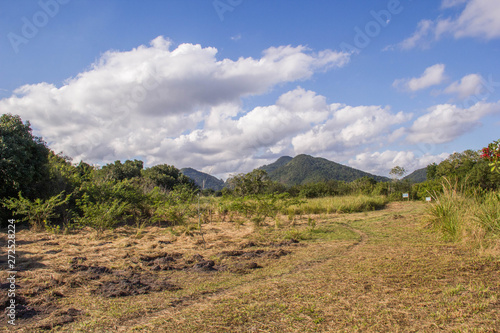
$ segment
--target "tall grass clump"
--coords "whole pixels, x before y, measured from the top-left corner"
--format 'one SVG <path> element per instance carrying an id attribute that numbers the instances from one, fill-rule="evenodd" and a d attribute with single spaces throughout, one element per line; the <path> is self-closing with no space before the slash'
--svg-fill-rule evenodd
<path id="1" fill-rule="evenodd" d="M 457 242 L 461 241 L 473 246 L 478 245 L 483 245 L 484 241 L 488 238 L 500 236 L 500 199 L 499 194 L 492 192 L 487 192 L 483 193 L 477 190 L 468 188 L 465 183 L 459 184 L 458 180 L 453 182 L 443 176 L 442 187 L 444 188 L 442 193 L 433 195 L 435 202 L 430 205 L 427 210 L 427 221 L 430 227 L 441 233 L 444 239 Z"/>
<path id="2" fill-rule="evenodd" d="M 475 220 L 485 229 L 486 233 L 491 233 L 496 235 L 500 235 L 500 193 L 488 192 L 484 197 L 481 203 L 476 210 L 474 216 Z"/>
<path id="3" fill-rule="evenodd" d="M 458 181 L 452 182 L 446 178 L 444 178 L 442 183 L 443 193 L 438 195 L 435 192 L 433 196 L 435 201 L 428 209 L 428 221 L 430 226 L 436 230 L 442 233 L 443 237 L 448 240 L 454 241 L 458 240 L 460 235 L 464 230 L 465 225 L 470 224 L 472 207 L 474 204 L 474 198 L 466 194 L 464 190 L 464 185 L 460 186 L 458 185 Z"/>

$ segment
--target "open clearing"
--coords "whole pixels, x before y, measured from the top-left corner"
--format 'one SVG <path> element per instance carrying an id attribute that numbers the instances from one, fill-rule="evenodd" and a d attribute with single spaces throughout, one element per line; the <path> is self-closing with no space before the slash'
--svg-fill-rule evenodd
<path id="1" fill-rule="evenodd" d="M 422 217 L 425 213 L 425 204 L 418 202 L 390 203 L 385 209 L 367 213 L 307 215 L 291 223 L 284 216 L 278 229 L 272 224 L 257 228 L 250 222 L 239 224 L 222 222 L 203 225 L 205 245 L 200 234 L 185 227 L 167 228 L 148 227 L 139 237 L 133 228 L 121 228 L 97 238 L 92 230 L 72 235 L 56 235 L 20 230 L 16 234 L 18 268 L 17 285 L 18 319 L 16 329 L 28 332 L 322 332 L 384 332 L 500 332 L 500 256 L 482 254 L 460 245 L 445 242 L 423 226 Z M 2 311 L 5 307 L 7 284 L 2 283 Z M 3 232 L 1 246 L 6 249 L 6 236 Z M 7 281 L 4 269 L 0 275 L 2 282 Z M 3 320 L 2 329 L 11 329 Z M 6 260 L 3 254 L 1 265 L 5 268 Z"/>

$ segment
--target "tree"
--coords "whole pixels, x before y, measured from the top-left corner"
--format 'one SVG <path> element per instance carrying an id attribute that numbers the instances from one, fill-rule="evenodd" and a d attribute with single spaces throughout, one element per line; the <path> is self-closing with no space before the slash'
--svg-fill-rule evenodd
<path id="1" fill-rule="evenodd" d="M 406 173 L 407 172 L 405 168 L 404 167 L 396 166 L 395 167 L 391 169 L 390 174 L 393 178 L 394 179 L 398 179 L 404 176 Z"/>
<path id="2" fill-rule="evenodd" d="M 158 186 L 164 190 L 170 191 L 173 190 L 176 185 L 185 185 L 190 187 L 193 189 L 197 188 L 193 180 L 181 173 L 181 171 L 173 166 L 165 164 L 160 164 L 143 170 L 142 174 L 144 178 L 150 180 L 154 186 Z"/>
<path id="3" fill-rule="evenodd" d="M 373 192 L 375 185 L 378 183 L 372 178 L 367 176 L 363 176 L 363 177 L 358 179 L 351 183 L 354 189 L 354 190 L 362 194 L 369 194 Z"/>
<path id="4" fill-rule="evenodd" d="M 19 115 L 14 116 L 10 114 L 3 114 L 0 118 L 0 197 L 16 197 L 20 191 L 29 198 L 33 198 L 38 195 L 37 191 L 40 187 L 40 184 L 47 175 L 47 171 L 49 150 L 46 146 L 45 142 L 39 137 L 33 136 L 29 121 L 23 123 Z"/>
<path id="5" fill-rule="evenodd" d="M 246 174 L 241 174 L 234 176 L 227 181 L 229 186 L 234 192 L 237 196 L 244 196 L 258 194 L 263 194 L 270 183 L 270 181 L 267 176 L 267 171 L 260 169 L 256 169 L 251 172 Z"/>
<path id="6" fill-rule="evenodd" d="M 437 173 L 437 169 L 438 165 L 436 163 L 432 163 L 427 166 L 426 174 L 427 178 L 427 180 L 432 180 L 436 178 Z"/>
<path id="7" fill-rule="evenodd" d="M 398 190 L 396 189 L 399 179 L 405 175 L 406 174 L 406 170 L 404 167 L 396 166 L 392 168 L 389 174 L 390 174 L 393 180 L 394 185 L 392 189 L 390 188 L 389 187 L 389 191 L 391 194 L 394 190 Z"/>
<path id="8" fill-rule="evenodd" d="M 127 160 L 122 165 L 121 161 L 117 160 L 112 164 L 107 164 L 101 169 L 101 173 L 103 174 L 106 179 L 115 180 L 122 181 L 120 180 L 130 179 L 141 176 L 141 172 L 143 168 L 143 162 L 139 160 Z"/>

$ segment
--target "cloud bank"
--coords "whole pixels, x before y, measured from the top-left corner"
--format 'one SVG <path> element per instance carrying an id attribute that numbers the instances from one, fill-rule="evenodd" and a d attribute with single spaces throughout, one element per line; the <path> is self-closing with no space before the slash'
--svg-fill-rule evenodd
<path id="1" fill-rule="evenodd" d="M 174 48 L 172 42 L 159 36 L 148 45 L 143 45 L 129 51 L 109 51 L 85 71 L 68 80 L 60 87 L 45 82 L 19 87 L 11 97 L 0 100 L 1 112 L 16 114 L 31 122 L 36 134 L 42 136 L 56 153 L 61 151 L 79 161 L 102 164 L 118 160 L 139 158 L 151 165 L 166 163 L 180 167 L 190 167 L 224 177 L 234 172 L 245 172 L 285 155 L 310 154 L 338 161 L 347 161 L 359 169 L 385 174 L 397 163 L 408 168 L 425 166 L 428 161 L 436 161 L 444 158 L 423 153 L 388 150 L 384 147 L 394 144 L 429 142 L 429 135 L 441 125 L 447 128 L 441 136 L 430 141 L 437 144 L 451 140 L 479 125 L 482 116 L 497 112 L 500 104 L 479 103 L 467 109 L 449 105 L 434 106 L 415 120 L 412 113 L 392 110 L 390 106 L 328 103 L 326 97 L 298 86 L 281 94 L 273 104 L 244 109 L 242 101 L 247 97 L 265 94 L 283 84 L 309 80 L 316 73 L 344 66 L 350 61 L 350 54 L 328 50 L 314 52 L 303 46 L 280 46 L 263 50 L 261 58 L 217 59 L 217 49 L 193 44 L 181 44 Z M 420 78 L 405 79 L 404 86 L 411 90 L 423 89 L 443 81 L 444 65 L 438 64 L 427 69 Z M 472 79 L 465 78 L 449 87 L 449 93 L 465 94 L 472 89 Z"/>

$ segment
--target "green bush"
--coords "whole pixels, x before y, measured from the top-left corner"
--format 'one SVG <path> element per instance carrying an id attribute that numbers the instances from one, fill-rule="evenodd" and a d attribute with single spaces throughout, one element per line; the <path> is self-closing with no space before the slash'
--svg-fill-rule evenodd
<path id="1" fill-rule="evenodd" d="M 32 201 L 22 196 L 21 192 L 19 192 L 19 198 L 12 198 L 4 199 L 2 203 L 5 208 L 12 210 L 15 215 L 22 216 L 21 221 L 28 221 L 32 227 L 37 230 L 41 230 L 49 223 L 51 218 L 56 218 L 60 215 L 54 211 L 56 208 L 67 203 L 70 198 L 70 195 L 64 196 L 64 192 L 62 192 L 57 195 L 44 200 L 38 198 Z"/>
<path id="2" fill-rule="evenodd" d="M 197 189 L 193 188 L 190 184 L 182 184 L 180 185 L 176 185 L 173 190 L 163 195 L 155 195 L 157 200 L 154 204 L 154 211 L 152 221 L 155 222 L 163 222 L 172 225 L 184 225 L 188 217 L 195 216 L 197 210 L 194 204 L 196 197 Z"/>
<path id="3" fill-rule="evenodd" d="M 126 215 L 129 208 L 129 204 L 118 199 L 114 199 L 109 201 L 97 202 L 93 202 L 87 194 L 84 194 L 81 199 L 77 200 L 77 204 L 83 213 L 83 215 L 75 219 L 76 224 L 82 227 L 87 226 L 91 227 L 101 232 L 107 229 L 111 229 L 121 222 L 123 222 L 131 215 Z"/>

